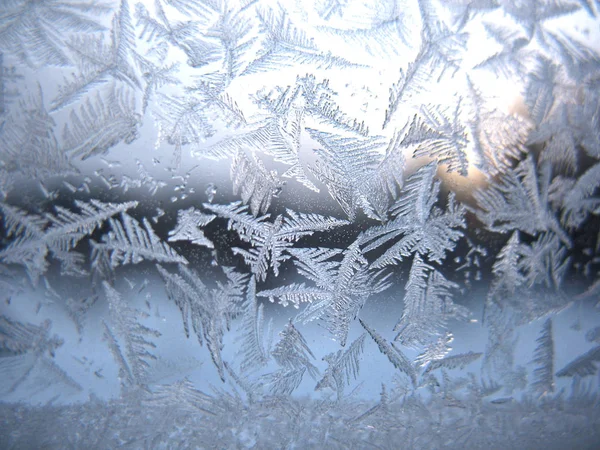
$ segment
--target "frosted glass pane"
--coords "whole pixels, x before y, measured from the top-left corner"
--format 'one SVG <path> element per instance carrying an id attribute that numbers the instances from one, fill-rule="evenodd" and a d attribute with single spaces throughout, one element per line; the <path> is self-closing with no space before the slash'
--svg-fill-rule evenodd
<path id="1" fill-rule="evenodd" d="M 349 0 L 284 1 L 242 0 L 4 0 L 0 8 L 0 437 L 5 448 L 121 448 L 597 448 L 600 444 L 600 28 L 598 0 L 391 0 L 368 2 Z"/>

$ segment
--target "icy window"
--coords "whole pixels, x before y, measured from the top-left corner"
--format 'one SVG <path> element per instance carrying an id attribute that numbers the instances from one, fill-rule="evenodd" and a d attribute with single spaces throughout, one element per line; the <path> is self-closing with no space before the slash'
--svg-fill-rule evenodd
<path id="1" fill-rule="evenodd" d="M 0 8 L 0 439 L 5 448 L 432 448 L 592 448 L 600 446 L 600 6 L 599 0 L 283 0 L 2 0 Z"/>

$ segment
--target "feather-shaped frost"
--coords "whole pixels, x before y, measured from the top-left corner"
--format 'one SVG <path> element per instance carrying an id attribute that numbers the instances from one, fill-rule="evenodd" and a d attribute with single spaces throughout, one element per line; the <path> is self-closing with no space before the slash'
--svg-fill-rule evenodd
<path id="1" fill-rule="evenodd" d="M 37 349 L 39 347 L 51 353 L 62 345 L 63 341 L 58 336 L 50 337 L 49 332 L 51 325 L 51 321 L 47 320 L 38 326 L 28 323 L 23 323 L 9 319 L 8 317 L 0 316 L 0 348 L 13 356 Z"/>
<path id="2" fill-rule="evenodd" d="M 595 363 L 600 363 L 600 346 L 597 346 L 573 360 L 562 369 L 556 372 L 556 376 L 561 377 L 570 376 L 568 377 L 573 377 L 577 376 L 582 377 L 594 375 L 596 374 L 598 369 Z"/>
<path id="3" fill-rule="evenodd" d="M 116 81 L 123 82 L 133 88 L 139 88 L 141 85 L 138 74 L 137 64 L 140 58 L 135 49 L 135 37 L 127 0 L 121 0 L 120 5 L 112 20 L 110 36 L 110 42 L 107 46 L 103 37 L 94 34 L 76 35 L 72 37 L 67 46 L 78 62 L 79 71 L 69 78 L 59 87 L 58 94 L 51 104 L 52 111 L 57 111 L 77 101 L 91 90 L 95 90 L 110 81 Z"/>
<path id="4" fill-rule="evenodd" d="M 4 189 L 23 179 L 34 179 L 43 180 L 53 176 L 65 176 L 77 173 L 75 168 L 71 165 L 67 154 L 62 151 L 55 134 L 56 122 L 50 115 L 45 106 L 44 95 L 39 84 L 26 94 L 22 95 L 17 106 L 5 120 L 0 121 L 0 131 L 2 138 L 2 144 L 0 148 L 0 164 L 2 168 L 2 178 L 9 178 L 1 183 Z"/>
<path id="5" fill-rule="evenodd" d="M 306 322 L 318 319 L 325 321 L 327 329 L 345 346 L 350 326 L 370 296 L 387 289 L 390 285 L 387 281 L 387 276 L 382 276 L 382 271 L 370 271 L 366 260 L 359 249 L 358 243 L 355 242 L 342 252 L 338 249 L 318 248 L 295 248 L 288 251 L 293 257 L 299 273 L 315 283 L 315 287 L 295 283 L 290 285 L 260 292 L 258 295 L 268 297 L 272 300 L 278 298 L 280 303 L 286 304 L 291 301 L 297 308 L 302 301 L 309 303 L 296 319 Z M 341 261 L 335 260 L 341 252 L 343 256 Z"/>
<path id="6" fill-rule="evenodd" d="M 519 1 L 515 2 L 507 1 L 502 2 L 505 13 L 511 17 L 518 24 L 523 27 L 529 39 L 537 36 L 543 44 L 544 41 L 545 43 L 543 25 L 547 20 L 558 18 L 572 13 L 578 10 L 580 6 L 573 2 L 566 0 L 535 0 L 531 1 Z"/>
<path id="7" fill-rule="evenodd" d="M 92 156 L 106 154 L 109 150 L 120 142 L 131 143 L 139 137 L 138 128 L 141 123 L 141 118 L 135 112 L 135 100 L 122 89 L 113 88 L 110 93 L 104 98 L 97 93 L 93 101 L 88 97 L 78 112 L 71 110 L 69 122 L 63 130 L 64 150 L 73 158 L 80 158 L 84 160 Z"/>
<path id="8" fill-rule="evenodd" d="M 116 267 L 127 264 L 136 264 L 144 261 L 173 262 L 187 264 L 187 260 L 176 252 L 157 236 L 154 232 L 149 221 L 143 217 L 143 229 L 138 222 L 126 213 L 121 213 L 121 222 L 114 219 L 109 220 L 111 231 L 103 236 L 100 244 L 96 244 L 106 251 L 110 253 L 110 259 L 112 267 Z"/>
<path id="9" fill-rule="evenodd" d="M 249 158 L 243 152 L 239 151 L 233 159 L 230 172 L 233 183 L 233 191 L 234 195 L 240 194 L 244 204 L 250 204 L 250 210 L 254 216 L 266 213 L 271 204 L 272 198 L 278 196 L 282 188 L 283 184 L 277 175 L 277 171 L 267 171 L 262 162 L 253 154 Z"/>
<path id="10" fill-rule="evenodd" d="M 320 10 L 321 17 L 328 22 L 327 25 L 317 26 L 318 32 L 334 45 L 347 45 L 358 51 L 364 50 L 369 56 L 381 58 L 389 58 L 401 54 L 402 47 L 395 44 L 409 45 L 408 39 L 411 29 L 408 23 L 405 5 L 395 3 L 385 5 L 386 7 L 376 11 L 376 16 L 372 18 L 366 23 L 360 18 L 360 22 L 349 28 L 343 25 L 339 26 L 331 18 L 338 14 L 343 15 L 341 11 L 349 5 L 337 0 L 331 0 L 324 3 Z"/>
<path id="11" fill-rule="evenodd" d="M 167 13 L 160 1 L 154 3 L 156 14 L 154 18 L 142 3 L 136 5 L 135 17 L 137 18 L 137 26 L 142 28 L 140 38 L 144 39 L 157 45 L 160 43 L 166 43 L 183 51 L 188 58 L 187 62 L 189 66 L 196 68 L 217 60 L 218 56 L 217 51 L 218 49 L 216 44 L 196 36 L 201 32 L 200 28 L 200 24 L 198 20 L 188 20 L 184 22 L 169 20 L 172 15 Z"/>
<path id="12" fill-rule="evenodd" d="M 448 356 L 441 359 L 434 360 L 429 364 L 424 372 L 424 374 L 428 373 L 434 370 L 442 368 L 451 369 L 462 369 L 473 362 L 479 359 L 484 353 L 470 352 L 467 353 Z"/>
<path id="13" fill-rule="evenodd" d="M 539 171 L 531 155 L 519 163 L 516 169 L 502 174 L 499 181 L 485 189 L 477 191 L 474 196 L 478 203 L 480 209 L 476 212 L 478 217 L 491 231 L 504 232 L 518 230 L 534 236 L 541 232 L 552 230 L 569 248 L 572 244 L 571 239 L 564 231 L 549 204 L 548 193 L 550 183 L 551 167 L 547 164 L 542 164 Z"/>
<path id="14" fill-rule="evenodd" d="M 218 283 L 216 288 L 210 289 L 202 282 L 197 274 L 180 263 L 179 268 L 179 274 L 169 272 L 159 265 L 156 266 L 164 281 L 168 297 L 175 302 L 181 312 L 185 334 L 188 338 L 190 334 L 189 326 L 190 320 L 195 334 L 201 346 L 206 341 L 212 360 L 222 380 L 225 381 L 224 365 L 221 353 L 223 346 L 223 336 L 231 318 L 238 313 L 238 306 L 241 301 L 247 276 L 237 273 L 233 269 L 225 267 L 224 271 L 227 277 L 227 284 Z"/>
<path id="15" fill-rule="evenodd" d="M 289 66 L 293 64 L 313 65 L 317 68 L 331 69 L 335 67 L 346 68 L 360 66 L 341 57 L 320 51 L 304 32 L 293 24 L 282 9 L 278 11 L 271 9 L 264 11 L 258 11 L 257 16 L 260 26 L 264 33 L 265 38 L 262 42 L 262 46 L 255 59 L 247 66 L 242 75 L 252 74 L 271 70 L 276 67 Z"/>
<path id="16" fill-rule="evenodd" d="M 66 265 L 71 261 L 68 252 L 72 251 L 83 238 L 90 235 L 108 219 L 117 214 L 137 206 L 137 202 L 128 202 L 120 204 L 104 203 L 92 199 L 88 204 L 75 199 L 76 206 L 81 210 L 78 214 L 60 206 L 55 206 L 56 214 L 48 214 L 44 217 L 26 213 L 19 209 L 5 204 L 0 204 L 4 216 L 4 220 L 8 235 L 14 235 L 16 239 L 0 252 L 0 260 L 10 264 L 19 264 L 24 265 L 32 282 L 36 284 L 38 279 L 47 269 L 46 257 L 49 253 Z"/>
<path id="17" fill-rule="evenodd" d="M 586 220 L 590 214 L 600 215 L 600 198 L 594 194 L 600 185 L 600 163 L 598 163 L 588 169 L 577 179 L 572 186 L 568 186 L 561 203 L 563 208 L 561 219 L 562 223 L 569 229 L 574 229 L 580 227 Z"/>
<path id="18" fill-rule="evenodd" d="M 6 382 L 10 382 L 9 393 L 14 392 L 28 380 L 34 372 L 41 369 L 44 373 L 46 379 L 51 383 L 58 381 L 79 391 L 83 388 L 52 360 L 57 349 L 63 345 L 64 340 L 56 335 L 50 336 L 52 321 L 46 320 L 39 325 L 14 321 L 4 316 L 0 316 L 0 350 L 4 357 L 0 359 L 0 374 Z"/>
<path id="19" fill-rule="evenodd" d="M 297 328 L 294 326 L 291 320 L 279 334 L 280 339 L 275 346 L 271 354 L 280 366 L 287 368 L 298 369 L 302 367 L 307 370 L 311 377 L 315 378 L 319 371 L 309 360 L 316 358 L 310 349 L 306 340 Z"/>
<path id="20" fill-rule="evenodd" d="M 488 101 L 474 84 L 469 76 L 467 76 L 467 85 L 472 111 L 468 122 L 471 132 L 472 147 L 476 157 L 471 162 L 483 172 L 492 175 L 511 169 L 513 161 L 520 159 L 521 155 L 527 152 L 526 145 L 531 129 L 531 122 L 515 114 L 507 114 L 499 109 L 491 107 Z"/>
<path id="21" fill-rule="evenodd" d="M 423 91 L 427 82 L 436 81 L 435 75 L 437 75 L 437 83 L 447 71 L 456 73 L 460 67 L 463 51 L 466 47 L 468 35 L 461 29 L 463 24 L 451 28 L 440 20 L 426 0 L 419 0 L 419 7 L 422 16 L 421 45 L 416 56 L 401 73 L 398 82 L 392 85 L 389 96 L 389 105 L 385 113 L 383 128 L 387 127 L 407 96 Z"/>
<path id="22" fill-rule="evenodd" d="M 289 142 L 285 132 L 277 119 L 268 119 L 263 122 L 250 126 L 223 140 L 207 147 L 201 147 L 191 153 L 196 157 L 203 157 L 217 160 L 231 157 L 236 155 L 240 150 L 249 149 L 257 151 L 261 151 L 275 156 L 276 160 L 288 164 L 296 164 L 298 158 L 294 146 Z M 198 122 L 198 125 L 202 125 L 205 129 L 207 134 L 211 132 L 206 124 Z M 199 114 L 195 120 L 205 120 Z M 187 140 L 181 140 L 182 143 L 187 143 Z"/>
<path id="23" fill-rule="evenodd" d="M 466 318 L 468 314 L 467 309 L 452 302 L 452 291 L 459 286 L 449 281 L 439 272 L 424 262 L 417 253 L 414 258 L 408 281 L 405 287 L 404 308 L 401 318 L 393 330 L 398 333 L 395 340 L 406 346 L 411 347 L 427 344 L 432 338 L 437 337 L 444 327 L 447 319 L 452 318 Z"/>
<path id="24" fill-rule="evenodd" d="M 399 370 L 407 375 L 411 379 L 413 386 L 416 385 L 416 372 L 410 360 L 398 349 L 392 345 L 391 345 L 378 333 L 367 325 L 360 319 L 359 320 L 361 324 L 373 339 L 378 346 L 381 353 L 385 355 L 392 364 Z"/>
<path id="25" fill-rule="evenodd" d="M 560 289 L 564 278 L 570 266 L 571 258 L 567 256 L 567 249 L 559 240 L 557 236 L 551 233 L 541 234 L 537 240 L 528 245 L 520 244 L 519 251 L 522 257 L 519 261 L 519 264 L 526 275 L 527 281 L 530 287 L 540 283 L 545 283 L 548 287 Z"/>
<path id="26" fill-rule="evenodd" d="M 526 282 L 526 278 L 523 272 L 523 268 L 520 262 L 523 255 L 523 250 L 518 231 L 515 231 L 511 236 L 503 248 L 499 252 L 491 272 L 496 276 L 491 289 L 491 295 L 507 293 L 512 296 L 517 289 Z"/>
<path id="27" fill-rule="evenodd" d="M 536 341 L 538 344 L 534 352 L 534 357 L 533 361 L 537 366 L 534 370 L 534 380 L 532 383 L 532 387 L 538 394 L 542 395 L 552 393 L 554 389 L 554 342 L 552 332 L 552 321 L 549 317 L 544 323 L 539 336 Z"/>
<path id="28" fill-rule="evenodd" d="M 242 333 L 239 339 L 242 343 L 239 347 L 239 353 L 242 357 L 240 364 L 240 368 L 243 372 L 252 369 L 258 369 L 267 364 L 269 360 L 269 349 L 265 348 L 265 344 L 263 335 L 264 329 L 264 305 L 259 303 L 256 297 L 256 285 L 255 278 L 251 276 L 247 289 L 245 302 L 242 306 L 242 319 L 239 331 Z"/>
<path id="29" fill-rule="evenodd" d="M 104 31 L 105 27 L 96 20 L 96 16 L 108 13 L 111 9 L 110 5 L 98 2 L 86 3 L 75 3 L 62 0 L 43 0 L 33 4 L 25 1 L 13 2 L 8 2 L 0 13 L 0 22 L 2 26 L 0 30 L 0 47 L 6 51 L 10 51 L 33 67 L 40 67 L 46 65 L 67 66 L 71 61 L 71 56 L 64 47 L 64 42 L 59 38 L 74 32 L 93 32 Z"/>
<path id="30" fill-rule="evenodd" d="M 207 225 L 217 217 L 214 215 L 205 214 L 193 207 L 191 207 L 185 210 L 179 210 L 178 215 L 177 224 L 175 228 L 169 232 L 168 242 L 184 241 L 188 241 L 195 245 L 204 246 L 210 249 L 214 248 L 214 244 L 206 237 L 200 228 Z"/>
<path id="31" fill-rule="evenodd" d="M 465 128 L 460 119 L 460 100 L 453 111 L 449 113 L 448 109 L 443 110 L 439 107 L 426 106 L 421 108 L 421 114 L 424 126 L 432 130 L 432 136 L 428 138 L 427 132 L 421 139 L 421 135 L 413 136 L 408 135 L 406 139 L 413 141 L 422 140 L 422 142 L 414 152 L 414 157 L 420 157 L 427 156 L 436 160 L 441 165 L 445 165 L 450 173 L 455 171 L 464 176 L 468 175 L 469 162 L 467 158 L 466 149 L 468 142 L 467 136 Z"/>
<path id="32" fill-rule="evenodd" d="M 432 163 L 421 168 L 408 178 L 396 201 L 389 210 L 395 218 L 384 225 L 373 227 L 362 233 L 359 239 L 365 253 L 372 251 L 400 237 L 392 246 L 387 248 L 385 252 L 371 265 L 375 268 L 397 263 L 416 252 L 428 256 L 431 261 L 440 262 L 444 259 L 447 251 L 452 251 L 463 233 L 460 229 L 465 227 L 464 213 L 466 209 L 454 201 L 454 196 L 450 193 L 446 212 L 435 206 L 440 188 L 440 180 L 435 180 L 436 164 Z"/>
<path id="33" fill-rule="evenodd" d="M 201 99 L 195 96 L 167 96 L 161 93 L 158 97 L 158 107 L 155 111 L 155 120 L 159 133 L 159 138 L 160 142 L 166 142 L 175 147 L 174 154 L 174 159 L 176 163 L 180 160 L 183 146 L 190 145 L 199 145 L 214 134 L 214 129 L 205 111 L 206 107 L 206 103 Z"/>
<path id="34" fill-rule="evenodd" d="M 140 312 L 126 304 L 120 293 L 107 282 L 102 282 L 109 307 L 110 325 L 104 322 L 105 334 L 114 355 L 120 368 L 123 386 L 143 384 L 149 373 L 151 360 L 156 360 L 156 356 L 149 351 L 157 346 L 148 339 L 152 337 L 158 338 L 162 335 L 156 330 L 144 326 L 138 320 Z M 123 343 L 124 351 L 120 351 L 120 346 L 115 333 Z"/>
<path id="35" fill-rule="evenodd" d="M 447 331 L 444 336 L 442 336 L 426 347 L 422 353 L 418 355 L 414 362 L 417 367 L 426 367 L 433 361 L 443 359 L 452 349 L 450 345 L 454 339 L 453 334 Z"/>
<path id="36" fill-rule="evenodd" d="M 271 354 L 281 368 L 281 369 L 266 376 L 266 380 L 271 386 L 271 391 L 276 395 L 290 395 L 301 383 L 304 373 L 307 372 L 314 380 L 320 371 L 309 360 L 315 358 L 305 339 L 291 321 L 284 327 L 284 330 L 279 333 L 280 339 L 275 346 Z"/>
<path id="37" fill-rule="evenodd" d="M 220 217 L 228 219 L 228 227 L 235 230 L 243 241 L 250 243 L 253 247 L 248 250 L 240 248 L 232 248 L 236 254 L 241 254 L 259 281 L 265 280 L 269 269 L 273 270 L 274 275 L 278 277 L 280 264 L 290 257 L 285 252 L 297 241 L 303 237 L 312 235 L 315 231 L 327 231 L 347 224 L 348 222 L 316 214 L 298 213 L 288 209 L 286 216 L 278 215 L 273 222 L 267 222 L 268 216 L 255 217 L 247 212 L 247 206 L 241 206 L 241 202 L 235 202 L 229 205 L 218 205 L 205 203 L 203 206 Z"/>
<path id="38" fill-rule="evenodd" d="M 321 390 L 326 388 L 330 388 L 336 391 L 338 400 L 342 398 L 344 386 L 350 384 L 352 380 L 358 378 L 360 367 L 360 356 L 364 348 L 364 342 L 367 334 L 364 333 L 349 345 L 347 349 L 328 354 L 323 359 L 328 363 L 328 367 L 325 372 L 322 378 L 316 385 L 315 390 Z"/>
<path id="39" fill-rule="evenodd" d="M 167 408 L 172 407 L 190 414 L 193 414 L 199 411 L 212 415 L 216 415 L 212 410 L 212 400 L 210 396 L 196 389 L 193 383 L 186 378 L 168 385 L 160 385 L 155 387 L 150 398 L 143 403 L 150 408 Z"/>
<path id="40" fill-rule="evenodd" d="M 346 137 L 309 128 L 307 130 L 312 138 L 322 145 L 323 149 L 315 150 L 319 158 L 318 163 L 309 169 L 317 179 L 326 185 L 330 194 L 338 203 L 351 220 L 355 220 L 357 209 L 363 209 L 368 216 L 384 222 L 387 218 L 387 210 L 389 206 L 389 194 L 396 198 L 398 189 L 403 185 L 404 158 L 399 145 L 399 141 L 395 135 L 390 142 L 382 158 L 381 151 L 384 147 L 384 141 L 378 137 Z"/>

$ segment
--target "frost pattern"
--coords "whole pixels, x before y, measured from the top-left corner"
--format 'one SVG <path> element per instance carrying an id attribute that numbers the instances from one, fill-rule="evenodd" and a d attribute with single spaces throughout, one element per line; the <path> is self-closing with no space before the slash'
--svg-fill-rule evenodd
<path id="1" fill-rule="evenodd" d="M 571 377 L 576 376 L 583 377 L 597 374 L 598 369 L 595 363 L 600 361 L 600 346 L 597 346 L 575 359 L 560 370 L 556 372 L 556 376 L 561 377 L 569 376 Z"/>
<path id="2" fill-rule="evenodd" d="M 231 168 L 231 175 L 234 187 L 233 191 L 234 195 L 241 194 L 242 201 L 246 204 L 250 203 L 250 210 L 254 216 L 266 213 L 269 208 L 273 197 L 277 196 L 282 188 L 282 184 L 275 171 L 267 171 L 263 164 L 253 154 L 250 159 L 243 152 L 239 152 L 233 160 Z"/>
<path id="3" fill-rule="evenodd" d="M 109 254 L 110 263 L 113 268 L 126 264 L 136 264 L 145 260 L 163 262 L 171 262 L 187 264 L 187 260 L 178 254 L 155 234 L 150 223 L 147 218 L 143 218 L 143 229 L 135 219 L 125 213 L 121 213 L 121 222 L 110 218 L 109 223 L 112 231 L 102 237 L 102 242 L 93 245 L 102 252 Z"/>
<path id="4" fill-rule="evenodd" d="M 379 227 L 372 227 L 360 236 L 361 243 L 367 244 L 363 251 L 368 252 L 376 249 L 401 236 L 400 240 L 387 249 L 373 264 L 376 268 L 395 263 L 414 253 L 426 255 L 433 261 L 440 262 L 444 259 L 447 251 L 452 251 L 463 233 L 455 228 L 464 228 L 464 207 L 455 202 L 453 194 L 449 195 L 448 199 L 447 212 L 433 205 L 437 202 L 440 189 L 440 181 L 435 179 L 436 164 L 432 163 L 421 168 L 407 180 L 396 201 L 390 209 L 393 219 L 386 224 Z"/>
<path id="5" fill-rule="evenodd" d="M 307 286 L 303 283 L 285 286 L 269 290 L 261 291 L 258 295 L 268 297 L 272 302 L 276 297 L 283 306 L 292 303 L 297 307 L 304 302 L 309 304 L 296 318 L 304 322 L 320 319 L 325 320 L 327 329 L 345 346 L 350 325 L 369 297 L 383 291 L 389 287 L 382 270 L 370 271 L 365 258 L 361 253 L 356 241 L 343 252 L 338 249 L 318 248 L 300 248 L 289 251 L 295 258 L 299 273 L 314 283 L 315 287 Z M 342 254 L 342 261 L 330 260 Z"/>
<path id="6" fill-rule="evenodd" d="M 552 332 L 552 323 L 551 319 L 547 319 L 543 326 L 540 335 L 537 340 L 538 344 L 534 354 L 534 363 L 541 365 L 534 370 L 535 379 L 532 384 L 533 388 L 542 395 L 550 394 L 554 389 L 554 342 Z"/>
<path id="7" fill-rule="evenodd" d="M 404 354 L 399 350 L 391 345 L 381 336 L 375 331 L 368 326 L 360 319 L 361 326 L 362 325 L 378 346 L 381 353 L 385 355 L 392 364 L 399 370 L 409 376 L 414 386 L 416 383 L 416 375 L 415 370 L 412 364 Z"/>
<path id="8" fill-rule="evenodd" d="M 169 242 L 184 241 L 188 241 L 196 245 L 204 246 L 210 249 L 214 248 L 214 244 L 205 236 L 201 228 L 207 225 L 217 217 L 214 215 L 205 214 L 192 207 L 186 210 L 178 210 L 178 221 L 176 227 L 170 231 L 168 240 Z"/>
<path id="9" fill-rule="evenodd" d="M 103 286 L 109 308 L 110 323 L 103 322 L 106 340 L 113 355 L 119 367 L 119 375 L 123 386 L 130 386 L 144 383 L 149 372 L 151 361 L 158 358 L 149 351 L 157 346 L 148 339 L 152 337 L 157 338 L 161 336 L 160 332 L 142 325 L 138 320 L 140 312 L 128 306 L 120 293 L 104 281 Z M 118 339 L 122 340 L 123 351 Z"/>
<path id="10" fill-rule="evenodd" d="M 63 132 L 63 138 L 65 151 L 72 158 L 86 159 L 96 155 L 104 155 L 114 146 L 122 141 L 129 144 L 139 137 L 138 128 L 140 124 L 140 117 L 135 113 L 134 100 L 124 89 L 117 90 L 114 86 L 105 100 L 99 95 L 92 101 L 88 98 L 85 104 L 81 106 L 79 112 L 71 111 L 69 124 L 65 125 Z"/>
<path id="11" fill-rule="evenodd" d="M 467 309 L 452 303 L 452 290 L 458 287 L 455 283 L 450 282 L 431 266 L 424 263 L 420 257 L 416 255 L 412 265 L 408 281 L 405 289 L 404 308 L 402 317 L 393 329 L 398 333 L 395 340 L 406 346 L 413 346 L 417 344 L 425 344 L 430 339 L 438 334 L 445 326 L 446 321 L 450 318 L 462 318 L 468 315 Z"/>
<path id="12" fill-rule="evenodd" d="M 219 372 L 220 377 L 224 380 L 224 367 L 221 354 L 223 343 L 224 330 L 232 316 L 238 313 L 237 306 L 244 290 L 244 283 L 247 277 L 239 274 L 230 268 L 223 268 L 228 280 L 226 284 L 217 283 L 217 288 L 209 289 L 200 279 L 197 273 L 180 264 L 178 274 L 171 273 L 158 264 L 157 268 L 164 281 L 168 297 L 176 303 L 182 315 L 185 335 L 189 337 L 189 321 L 191 320 L 193 330 L 201 346 L 206 341 L 212 360 Z"/>
<path id="13" fill-rule="evenodd" d="M 600 288 L 600 212 L 599 55 L 593 39 L 600 7 L 595 0 L 463 0 L 278 2 L 269 0 L 160 0 L 136 3 L 128 0 L 7 0 L 0 7 L 0 301 L 0 371 L 6 387 L 0 407 L 0 430 L 10 448 L 116 447 L 311 448 L 395 447 L 426 448 L 585 448 L 598 437 L 598 363 L 597 311 Z M 192 364 L 168 360 L 176 338 L 193 334 L 199 342 Z M 528 364 L 524 364 L 524 337 L 541 327 Z M 95 385 L 121 383 L 110 399 L 93 397 Z M 98 344 L 114 358 L 91 358 Z M 173 320 L 166 298 L 181 312 L 181 322 Z M 50 320 L 65 327 L 60 336 L 50 334 Z M 374 385 L 382 392 L 374 399 L 360 393 Z M 54 390 L 62 392 L 42 405 L 34 402 Z M 27 406 L 10 403 L 23 398 L 36 398 Z M 282 329 L 273 345 L 272 324 Z"/>
<path id="14" fill-rule="evenodd" d="M 76 200 L 75 203 L 82 213 L 74 213 L 60 206 L 56 206 L 57 215 L 47 214 L 45 217 L 33 214 L 27 214 L 23 211 L 7 204 L 0 205 L 3 212 L 4 224 L 8 236 L 14 236 L 15 240 L 0 253 L 0 260 L 7 264 L 20 264 L 24 265 L 33 284 L 37 284 L 38 278 L 48 270 L 48 264 L 46 258 L 48 254 L 61 261 L 64 273 L 77 274 L 84 270 L 79 266 L 81 260 L 73 250 L 83 238 L 90 235 L 108 219 L 112 216 L 137 206 L 137 202 L 131 202 L 120 204 L 105 204 L 96 200 L 86 203 Z"/>
<path id="15" fill-rule="evenodd" d="M 307 372 L 315 380 L 319 372 L 318 368 L 310 361 L 315 358 L 305 339 L 291 321 L 284 327 L 284 330 L 279 333 L 280 339 L 276 344 L 271 354 L 281 368 L 277 371 L 267 375 L 267 381 L 270 386 L 271 391 L 276 395 L 289 395 L 299 386 L 302 381 L 303 375 Z"/>
<path id="16" fill-rule="evenodd" d="M 363 334 L 349 345 L 347 350 L 338 350 L 337 352 L 326 355 L 323 359 L 328 363 L 328 367 L 315 389 L 320 390 L 327 388 L 333 389 L 337 394 L 338 401 L 342 399 L 344 386 L 350 383 L 351 379 L 356 379 L 359 373 L 360 368 L 359 361 L 359 355 L 363 350 L 366 334 Z"/>
<path id="17" fill-rule="evenodd" d="M 236 231 L 242 240 L 253 244 L 253 248 L 248 250 L 236 247 L 232 248 L 233 252 L 242 256 L 259 282 L 265 279 L 269 269 L 273 270 L 274 275 L 278 276 L 280 263 L 288 259 L 290 255 L 283 253 L 295 242 L 306 236 L 310 236 L 316 231 L 326 231 L 346 224 L 349 222 L 315 214 L 298 213 L 288 209 L 287 216 L 278 215 L 272 223 L 267 221 L 268 215 L 255 217 L 247 213 L 247 207 L 238 202 L 227 205 L 203 204 L 205 208 L 223 218 L 228 219 L 228 228 Z"/>
<path id="18" fill-rule="evenodd" d="M 260 368 L 268 363 L 269 359 L 269 348 L 265 344 L 263 336 L 264 320 L 264 304 L 258 304 L 256 293 L 256 280 L 251 276 L 247 290 L 245 303 L 242 307 L 242 321 L 240 330 L 242 333 L 240 339 L 242 343 L 239 348 L 239 352 L 242 357 L 240 364 L 241 371 L 245 371 L 251 368 Z"/>
<path id="19" fill-rule="evenodd" d="M 36 367 L 40 367 L 51 380 L 60 382 L 80 391 L 82 387 L 54 362 L 55 351 L 64 344 L 64 340 L 56 335 L 50 336 L 50 331 L 52 324 L 51 320 L 46 320 L 39 326 L 17 322 L 0 315 L 0 348 L 4 354 L 0 366 L 0 372 L 6 380 L 10 380 L 10 373 L 16 369 L 18 373 L 15 381 L 11 381 L 8 392 L 13 392 L 21 386 L 26 380 L 30 378 Z"/>

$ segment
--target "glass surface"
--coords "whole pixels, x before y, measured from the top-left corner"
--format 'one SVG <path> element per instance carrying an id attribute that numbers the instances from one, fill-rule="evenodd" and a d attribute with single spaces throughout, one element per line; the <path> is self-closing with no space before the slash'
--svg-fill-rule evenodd
<path id="1" fill-rule="evenodd" d="M 3 0 L 0 11 L 0 448 L 316 448 L 460 448 L 599 448 L 600 442 L 600 5 L 599 0 L 382 0 L 253 1 L 249 0 Z"/>

